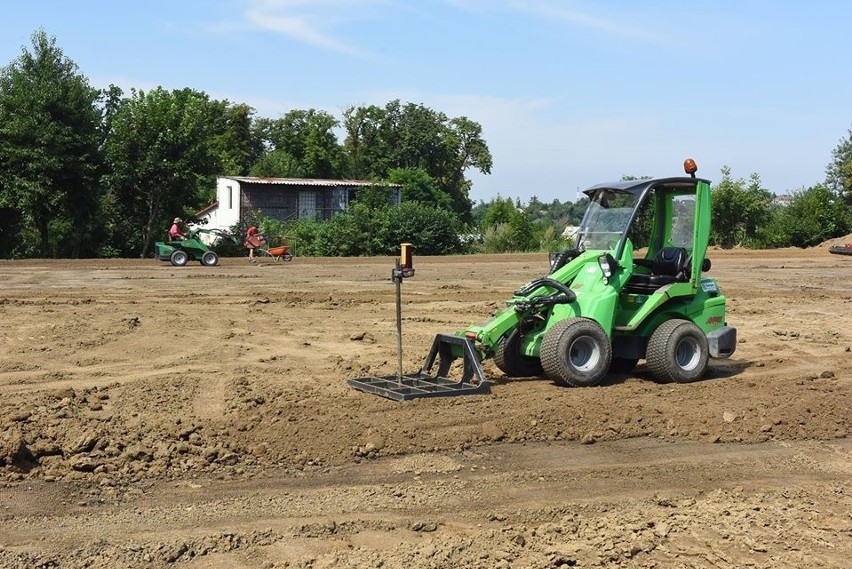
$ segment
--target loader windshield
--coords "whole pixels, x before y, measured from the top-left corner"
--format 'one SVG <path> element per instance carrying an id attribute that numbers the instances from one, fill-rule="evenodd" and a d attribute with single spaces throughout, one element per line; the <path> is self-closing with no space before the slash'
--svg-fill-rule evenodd
<path id="1" fill-rule="evenodd" d="M 603 250 L 614 249 L 628 230 L 632 214 L 640 199 L 642 193 L 626 190 L 605 188 L 594 190 L 590 196 L 590 203 L 579 228 L 577 238 L 578 247 L 582 250 L 598 249 Z"/>

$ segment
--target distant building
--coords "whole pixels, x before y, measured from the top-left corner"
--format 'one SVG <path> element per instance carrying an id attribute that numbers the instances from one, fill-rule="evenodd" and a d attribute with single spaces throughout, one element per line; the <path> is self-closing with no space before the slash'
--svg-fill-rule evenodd
<path id="1" fill-rule="evenodd" d="M 580 227 L 571 225 L 567 225 L 563 231 L 562 233 L 562 237 L 567 238 L 573 237 L 576 234 Z"/>
<path id="2" fill-rule="evenodd" d="M 792 201 L 794 197 L 784 194 L 786 195 L 779 195 L 774 197 L 772 201 L 772 205 L 785 206 L 789 206 Z"/>
<path id="3" fill-rule="evenodd" d="M 217 201 L 200 211 L 196 217 L 207 220 L 206 227 L 226 230 L 245 218 L 250 212 L 259 211 L 266 217 L 284 221 L 299 219 L 326 220 L 347 209 L 360 189 L 376 186 L 374 182 L 362 180 L 342 180 L 287 178 L 231 177 L 219 176 L 217 180 Z M 401 200 L 401 187 L 397 184 L 388 184 L 390 201 L 397 206 Z"/>

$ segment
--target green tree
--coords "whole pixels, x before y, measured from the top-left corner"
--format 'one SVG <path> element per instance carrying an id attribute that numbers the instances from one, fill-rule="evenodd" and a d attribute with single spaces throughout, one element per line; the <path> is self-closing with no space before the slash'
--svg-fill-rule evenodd
<path id="1" fill-rule="evenodd" d="M 484 218 L 484 226 L 491 226 L 510 223 L 512 219 L 518 215 L 518 211 L 512 199 L 510 198 L 503 198 L 499 195 L 492 199 L 485 211 Z"/>
<path id="2" fill-rule="evenodd" d="M 18 212 L 19 230 L 31 225 L 38 241 L 37 251 L 43 256 L 62 254 L 72 256 L 93 254 L 94 246 L 93 232 L 99 203 L 99 180 L 102 165 L 101 142 L 101 115 L 97 103 L 99 94 L 78 71 L 77 65 L 65 56 L 52 37 L 40 30 L 31 35 L 32 52 L 25 48 L 20 56 L 0 72 L 0 206 Z"/>
<path id="3" fill-rule="evenodd" d="M 209 120 L 212 105 L 207 95 L 190 89 L 170 91 L 158 88 L 148 92 L 132 90 L 130 98 L 124 100 L 112 120 L 112 130 L 105 148 L 111 172 L 108 178 L 110 208 L 116 216 L 117 229 L 121 232 L 123 254 L 136 250 L 144 257 L 150 251 L 153 243 L 163 233 L 174 216 L 189 217 L 194 210 L 205 204 L 218 169 L 218 162 L 212 142 L 217 134 Z"/>
<path id="4" fill-rule="evenodd" d="M 558 200 L 553 200 L 547 207 L 547 213 L 548 217 L 553 223 L 563 226 L 569 225 L 578 226 L 589 203 L 589 198 L 584 195 L 573 202 L 567 202 L 562 203 Z"/>
<path id="5" fill-rule="evenodd" d="M 537 231 L 528 213 L 522 209 L 510 198 L 502 198 L 498 196 L 491 201 L 485 213 L 483 222 L 480 227 L 483 238 L 483 251 L 491 253 L 496 253 L 514 251 L 528 251 L 538 249 L 540 245 L 540 231 Z"/>
<path id="6" fill-rule="evenodd" d="M 416 255 L 445 255 L 465 252 L 460 237 L 462 226 L 460 220 L 453 212 L 432 204 L 412 201 L 404 202 L 398 207 L 387 208 L 379 213 L 378 236 L 381 246 L 380 254 L 392 255 L 397 253 L 401 243 L 411 243 Z"/>
<path id="7" fill-rule="evenodd" d="M 442 209 L 452 209 L 452 198 L 438 186 L 437 182 L 422 168 L 392 168 L 387 175 L 387 182 L 401 185 L 402 201 L 414 201 L 434 205 Z"/>
<path id="8" fill-rule="evenodd" d="M 378 181 L 375 185 L 358 188 L 354 194 L 353 201 L 361 207 L 365 207 L 371 209 L 382 209 L 396 205 L 394 188 L 388 186 Z"/>
<path id="9" fill-rule="evenodd" d="M 730 168 L 726 166 L 722 168 L 722 180 L 711 190 L 712 214 L 712 225 L 711 242 L 723 247 L 732 247 L 736 245 L 751 246 L 757 237 L 758 230 L 769 219 L 772 196 L 768 190 L 762 188 L 759 176 L 755 173 L 751 174 L 748 182 L 742 179 L 734 180 L 731 176 Z"/>
<path id="10" fill-rule="evenodd" d="M 324 111 L 310 109 L 306 110 L 292 110 L 279 119 L 258 119 L 255 126 L 256 135 L 266 146 L 269 152 L 284 152 L 299 166 L 293 168 L 289 160 L 279 158 L 275 163 L 288 166 L 288 171 L 273 175 L 283 177 L 293 176 L 311 178 L 335 178 L 346 177 L 348 173 L 347 161 L 342 147 L 339 143 L 333 130 L 339 126 L 339 121 Z"/>
<path id="11" fill-rule="evenodd" d="M 249 174 L 252 167 L 263 153 L 263 143 L 253 128 L 254 120 L 254 109 L 244 104 L 232 104 L 227 101 L 212 101 L 209 108 L 209 120 L 213 125 L 214 136 L 211 142 L 212 150 L 217 157 L 219 165 L 219 174 L 230 176 L 244 176 Z"/>
<path id="12" fill-rule="evenodd" d="M 847 204 L 852 205 L 852 129 L 850 129 L 846 137 L 841 140 L 832 152 L 832 162 L 827 166 L 826 173 L 826 185 L 828 188 L 844 198 Z"/>
<path id="13" fill-rule="evenodd" d="M 286 151 L 275 149 L 264 153 L 260 156 L 256 163 L 253 164 L 250 170 L 250 175 L 260 177 L 272 177 L 295 178 L 302 177 L 302 170 L 298 160 Z"/>
<path id="14" fill-rule="evenodd" d="M 466 221 L 470 220 L 472 205 L 469 198 L 470 183 L 465 177 L 465 172 L 473 167 L 487 174 L 491 172 L 492 157 L 482 136 L 481 125 L 465 117 L 449 118 L 444 114 L 420 105 L 409 103 L 404 105 L 395 99 L 382 108 L 375 106 L 347 108 L 344 112 L 343 125 L 347 133 L 344 145 L 350 157 L 354 176 L 369 179 L 385 179 L 393 168 L 418 168 L 424 170 L 452 200 L 452 209 Z"/>
<path id="15" fill-rule="evenodd" d="M 525 210 L 532 220 L 535 221 L 541 220 L 545 217 L 546 207 L 539 199 L 536 195 L 533 195 L 528 202 L 525 208 Z"/>
<path id="16" fill-rule="evenodd" d="M 773 247 L 795 246 L 804 248 L 817 245 L 828 239 L 844 235 L 852 231 L 852 216 L 843 200 L 824 185 L 818 185 L 794 194 L 788 206 L 780 206 L 774 209 L 771 220 L 761 231 L 763 244 Z"/>

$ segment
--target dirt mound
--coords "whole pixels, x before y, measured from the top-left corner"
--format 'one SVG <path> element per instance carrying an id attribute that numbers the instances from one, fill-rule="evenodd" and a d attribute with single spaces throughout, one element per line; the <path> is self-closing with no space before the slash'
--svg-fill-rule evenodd
<path id="1" fill-rule="evenodd" d="M 848 234 L 848 235 L 827 240 L 819 244 L 817 247 L 822 248 L 829 248 L 835 246 L 852 246 L 852 233 Z"/>

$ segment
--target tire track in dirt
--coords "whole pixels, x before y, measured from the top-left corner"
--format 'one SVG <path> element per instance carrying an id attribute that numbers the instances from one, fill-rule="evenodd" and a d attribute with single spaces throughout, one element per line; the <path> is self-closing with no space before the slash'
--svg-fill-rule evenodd
<path id="1" fill-rule="evenodd" d="M 9 548 L 79 548 L 97 539 L 126 548 L 155 530 L 161 539 L 188 542 L 240 528 L 238 533 L 271 532 L 279 544 L 301 545 L 300 560 L 318 556 L 325 548 L 315 538 L 323 535 L 338 547 L 358 547 L 372 552 L 390 550 L 398 557 L 405 548 L 423 548 L 423 536 L 410 528 L 432 524 L 443 540 L 482 536 L 508 530 L 507 541 L 519 533 L 525 537 L 528 560 L 540 559 L 536 547 L 548 527 L 559 527 L 568 512 L 584 512 L 588 523 L 598 520 L 609 525 L 597 536 L 576 535 L 573 539 L 589 547 L 626 531 L 622 524 L 636 523 L 629 518 L 613 518 L 610 509 L 647 505 L 645 520 L 657 520 L 651 527 L 674 526 L 655 539 L 687 556 L 690 548 L 705 556 L 714 552 L 712 543 L 690 539 L 703 523 L 725 514 L 713 501 L 720 494 L 742 494 L 746 505 L 757 499 L 759 516 L 772 517 L 787 508 L 784 496 L 797 486 L 808 485 L 817 491 L 833 485 L 849 489 L 848 471 L 852 465 L 852 442 L 737 445 L 712 445 L 704 443 L 665 443 L 649 439 L 635 439 L 595 445 L 567 444 L 494 445 L 477 453 L 414 455 L 405 459 L 387 458 L 313 473 L 309 476 L 272 476 L 258 480 L 223 482 L 199 479 L 187 485 L 156 484 L 143 495 L 118 506 L 66 505 L 46 517 L 38 506 L 42 492 L 52 496 L 51 485 L 34 484 L 32 502 L 11 501 L 8 492 L 0 490 L 5 516 L 14 516 L 17 522 L 0 530 L 0 540 Z M 852 543 L 836 544 L 824 550 L 835 558 L 852 552 Z M 692 521 L 676 531 L 675 524 L 688 511 Z M 769 526 L 761 539 L 767 540 L 775 529 Z M 818 536 L 827 532 L 808 528 Z M 852 494 L 843 498 L 852 505 Z"/>

